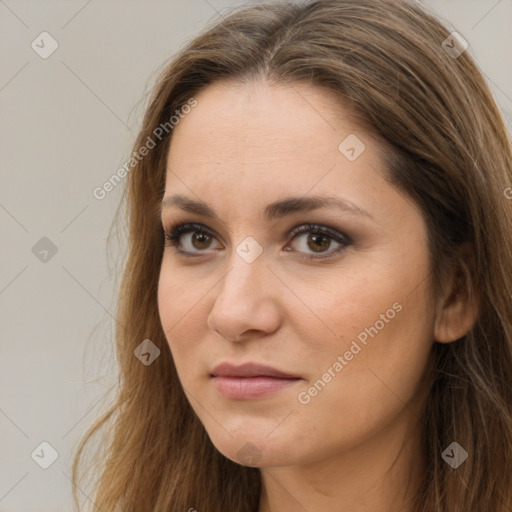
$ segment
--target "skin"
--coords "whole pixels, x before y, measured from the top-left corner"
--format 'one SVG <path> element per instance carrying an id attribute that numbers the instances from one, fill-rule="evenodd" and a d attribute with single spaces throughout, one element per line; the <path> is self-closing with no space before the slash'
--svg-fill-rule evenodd
<path id="1" fill-rule="evenodd" d="M 384 179 L 384 167 L 377 151 L 379 143 L 352 121 L 347 110 L 332 92 L 304 84 L 271 86 L 261 79 L 250 83 L 216 82 L 195 96 L 199 104 L 173 129 L 164 196 L 178 193 L 209 204 L 221 219 L 213 219 L 172 206 L 162 209 L 162 224 L 167 231 L 174 223 L 197 222 L 212 230 L 215 236 L 194 242 L 193 233 L 181 235 L 181 248 L 200 257 L 181 256 L 173 245 L 164 248 L 158 291 L 159 313 L 183 388 L 215 447 L 232 461 L 261 468 L 263 487 L 259 511 L 413 512 L 406 489 L 415 490 L 423 461 L 417 424 L 426 390 L 424 379 L 433 342 L 452 342 L 470 329 L 475 312 L 460 300 L 433 299 L 425 222 L 416 205 Z M 228 400 L 211 384 L 210 371 L 223 360 L 238 364 L 248 361 L 266 364 L 301 377 L 301 381 L 268 397 L 251 400 Z M 268 222 L 262 214 L 266 204 L 288 196 L 328 195 L 347 199 L 367 211 L 373 218 L 328 208 L 299 212 Z M 396 303 L 402 307 L 354 357 L 338 372 L 331 370 L 331 380 L 305 404 L 297 400 L 345 354 L 359 334 L 375 324 Z M 353 242 L 337 252 L 340 245 L 329 237 L 315 244 L 310 231 L 289 237 L 293 227 L 310 223 L 328 226 L 349 236 Z M 356 134 L 367 148 L 352 162 L 337 147 L 350 134 Z M 263 251 L 251 264 L 241 258 L 235 249 L 248 236 L 254 237 Z M 331 253 L 328 259 L 309 260 L 300 256 L 320 256 Z M 243 457 L 253 451 L 252 463 Z"/>

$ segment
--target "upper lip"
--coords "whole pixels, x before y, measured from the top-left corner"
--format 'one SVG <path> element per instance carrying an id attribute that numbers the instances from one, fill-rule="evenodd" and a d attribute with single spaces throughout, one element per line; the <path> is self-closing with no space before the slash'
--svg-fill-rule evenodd
<path id="1" fill-rule="evenodd" d="M 237 366 L 227 362 L 223 362 L 215 367 L 211 372 L 211 376 L 216 377 L 216 376 L 237 377 L 251 377 L 264 376 L 278 378 L 296 379 L 300 377 L 285 372 L 269 366 L 250 362 Z"/>

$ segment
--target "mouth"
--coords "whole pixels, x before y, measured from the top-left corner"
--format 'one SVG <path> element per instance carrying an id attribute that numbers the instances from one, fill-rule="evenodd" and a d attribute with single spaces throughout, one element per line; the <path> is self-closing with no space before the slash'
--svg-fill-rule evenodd
<path id="1" fill-rule="evenodd" d="M 227 398 L 237 400 L 245 400 L 263 398 L 278 392 L 292 386 L 302 380 L 302 378 L 277 369 L 263 365 L 252 363 L 248 363 L 238 366 L 233 365 L 229 363 L 222 363 L 214 368 L 210 375 L 213 384 L 220 393 Z"/>

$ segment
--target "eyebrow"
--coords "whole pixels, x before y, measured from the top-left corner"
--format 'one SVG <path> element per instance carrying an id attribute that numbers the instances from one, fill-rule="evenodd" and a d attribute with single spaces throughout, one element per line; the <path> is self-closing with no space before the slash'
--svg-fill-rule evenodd
<path id="1" fill-rule="evenodd" d="M 315 209 L 324 208 L 335 208 L 351 214 L 363 216 L 369 219 L 374 220 L 373 216 L 368 212 L 359 206 L 348 200 L 343 198 L 328 196 L 314 196 L 294 197 L 288 197 L 269 204 L 265 207 L 264 214 L 265 218 L 270 221 L 300 212 L 307 212 Z M 165 209 L 175 206 L 184 211 L 219 220 L 222 220 L 211 207 L 202 201 L 194 200 L 179 194 L 175 194 L 165 197 L 162 201 L 160 205 L 161 212 Z"/>

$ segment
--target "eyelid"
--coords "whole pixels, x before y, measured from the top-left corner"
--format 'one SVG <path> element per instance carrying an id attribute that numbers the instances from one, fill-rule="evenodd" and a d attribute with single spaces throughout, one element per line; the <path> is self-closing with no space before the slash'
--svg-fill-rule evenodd
<path id="1" fill-rule="evenodd" d="M 178 223 L 178 222 L 165 229 L 164 227 L 164 246 L 168 245 L 175 247 L 176 251 L 187 256 L 202 256 L 201 252 L 207 253 L 204 251 L 200 251 L 195 254 L 182 250 L 176 240 L 178 240 L 186 234 L 197 232 L 204 233 L 218 241 L 218 238 L 214 231 L 202 224 L 193 222 Z"/>
<path id="2" fill-rule="evenodd" d="M 314 252 L 307 256 L 303 256 L 303 252 L 289 249 L 287 245 L 284 250 L 297 253 L 302 259 L 317 260 L 331 258 L 344 249 L 353 244 L 352 238 L 340 231 L 327 225 L 315 223 L 303 223 L 296 226 L 289 231 L 288 240 L 287 244 L 292 241 L 300 235 L 308 233 L 314 233 L 326 235 L 329 238 L 341 246 L 335 249 L 317 253 L 316 257 Z M 175 247 L 176 251 L 187 257 L 198 257 L 203 256 L 209 252 L 208 250 L 195 252 L 185 251 L 180 248 L 180 243 L 173 243 L 186 234 L 197 232 L 204 233 L 219 241 L 215 232 L 203 224 L 194 222 L 187 222 L 181 223 L 177 222 L 166 229 L 164 227 L 164 237 L 166 242 L 170 240 L 174 242 L 170 245 Z"/>
<path id="3" fill-rule="evenodd" d="M 322 224 L 305 223 L 297 226 L 290 231 L 290 242 L 294 240 L 300 235 L 310 233 L 325 235 L 340 246 L 323 252 L 315 253 L 305 253 L 301 251 L 294 251 L 300 258 L 312 261 L 326 260 L 334 258 L 354 243 L 349 236 L 335 228 Z"/>
<path id="4" fill-rule="evenodd" d="M 296 236 L 294 235 L 310 232 L 317 232 L 328 235 L 332 238 L 340 243 L 351 243 L 352 241 L 350 237 L 344 233 L 335 228 L 323 224 L 313 223 L 304 223 L 294 227 L 290 232 L 290 236 L 292 240 Z"/>

